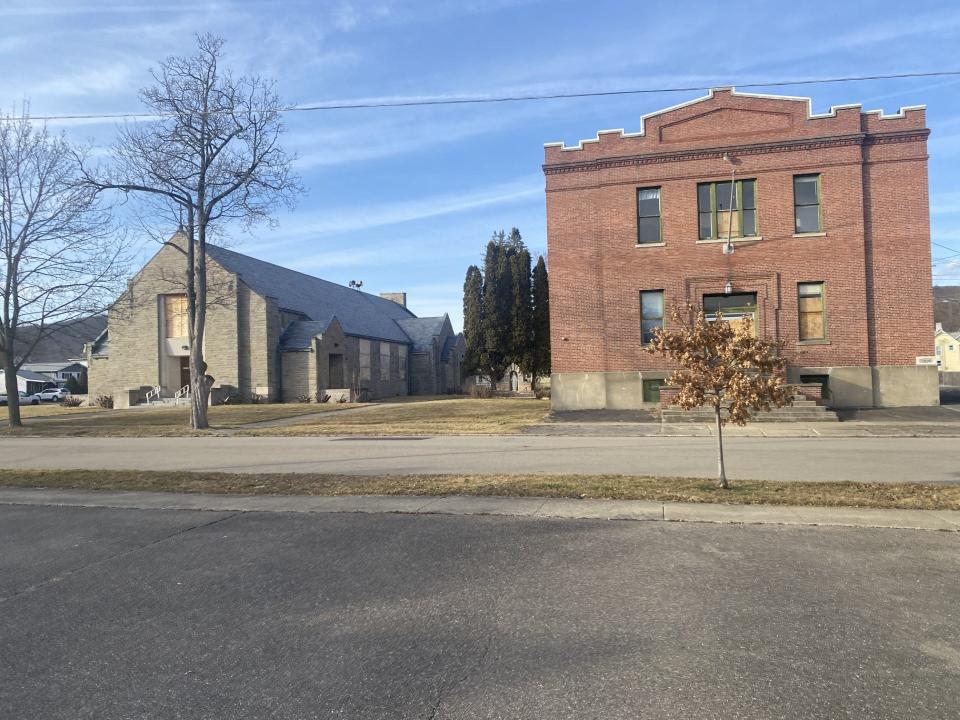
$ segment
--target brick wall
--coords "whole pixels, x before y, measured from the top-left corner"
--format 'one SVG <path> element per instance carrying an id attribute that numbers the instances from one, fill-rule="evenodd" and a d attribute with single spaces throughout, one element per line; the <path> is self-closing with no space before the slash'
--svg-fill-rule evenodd
<path id="1" fill-rule="evenodd" d="M 607 372 L 664 369 L 663 359 L 641 352 L 639 292 L 663 289 L 668 310 L 689 301 L 699 306 L 704 293 L 721 293 L 728 279 L 736 292 L 757 292 L 759 329 L 765 336 L 783 340 L 789 363 L 806 367 L 913 364 L 916 355 L 929 354 L 933 339 L 924 112 L 910 109 L 901 117 L 878 118 L 854 108 L 837 109 L 831 117 L 808 118 L 806 102 L 717 92 L 710 99 L 647 118 L 643 134 L 606 133 L 576 149 L 545 148 L 548 244 L 551 266 L 551 334 L 554 373 Z M 736 241 L 733 255 L 722 254 L 722 242 L 698 242 L 697 183 L 729 180 L 732 166 L 722 158 L 725 152 L 734 157 L 737 179 L 757 179 L 758 240 Z M 793 175 L 821 174 L 823 230 L 819 235 L 794 236 Z M 828 339 L 821 342 L 799 342 L 797 284 L 810 281 L 825 282 Z M 663 246 L 637 246 L 637 188 L 660 186 Z"/>

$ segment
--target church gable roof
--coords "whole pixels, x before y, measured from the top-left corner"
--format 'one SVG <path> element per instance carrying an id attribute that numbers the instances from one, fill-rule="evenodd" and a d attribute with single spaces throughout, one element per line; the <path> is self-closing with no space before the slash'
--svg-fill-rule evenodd
<path id="1" fill-rule="evenodd" d="M 321 329 L 321 334 L 335 317 L 340 324 L 345 334 L 400 343 L 409 343 L 410 339 L 399 326 L 398 321 L 416 318 L 411 312 L 395 302 L 286 268 L 214 245 L 207 245 L 208 256 L 227 270 L 237 274 L 243 282 L 257 294 L 275 298 L 282 309 L 303 313 Z M 302 326 L 300 330 L 307 333 L 308 327 Z"/>
<path id="2" fill-rule="evenodd" d="M 449 325 L 449 316 L 445 316 L 418 318 L 414 317 L 402 319 L 397 321 L 400 326 L 413 342 L 415 352 L 430 350 L 434 338 L 443 338 L 445 326 Z M 452 333 L 452 329 L 448 332 Z"/>

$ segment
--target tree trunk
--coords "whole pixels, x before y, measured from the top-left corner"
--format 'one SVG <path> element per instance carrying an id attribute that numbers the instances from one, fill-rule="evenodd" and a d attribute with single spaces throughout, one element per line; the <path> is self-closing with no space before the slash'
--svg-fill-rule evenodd
<path id="1" fill-rule="evenodd" d="M 210 379 L 207 373 L 207 365 L 203 357 L 203 344 L 206 316 L 206 277 L 199 265 L 205 262 L 205 253 L 196 253 L 195 261 L 196 281 L 195 289 L 196 297 L 194 312 L 194 330 L 195 336 L 191 343 L 190 356 L 191 398 L 191 428 L 196 429 L 209 429 L 207 410 L 209 403 Z"/>
<path id="2" fill-rule="evenodd" d="M 8 424 L 10 428 L 18 427 L 22 427 L 19 399 L 16 370 L 12 363 L 7 360 L 4 364 L 5 387 L 7 398 L 7 408 Z"/>
<path id="3" fill-rule="evenodd" d="M 729 486 L 725 471 L 721 415 L 721 408 L 718 403 L 715 407 L 715 414 L 717 437 L 718 465 L 718 482 L 720 487 L 727 490 Z"/>

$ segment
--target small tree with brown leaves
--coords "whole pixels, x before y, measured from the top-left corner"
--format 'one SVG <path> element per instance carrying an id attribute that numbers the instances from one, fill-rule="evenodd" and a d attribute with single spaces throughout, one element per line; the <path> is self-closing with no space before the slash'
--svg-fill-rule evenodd
<path id="1" fill-rule="evenodd" d="M 792 388 L 784 382 L 786 364 L 778 343 L 755 337 L 750 318 L 732 322 L 724 321 L 720 312 L 715 321 L 708 321 L 702 311 L 698 311 L 692 323 L 688 322 L 691 313 L 678 308 L 672 313 L 673 327 L 655 330 L 653 342 L 646 348 L 648 352 L 672 358 L 679 366 L 666 381 L 680 390 L 673 403 L 684 409 L 712 406 L 715 416 L 717 440 L 719 486 L 729 488 L 725 472 L 722 428 L 728 421 L 743 427 L 750 419 L 750 411 L 766 411 L 792 403 Z"/>

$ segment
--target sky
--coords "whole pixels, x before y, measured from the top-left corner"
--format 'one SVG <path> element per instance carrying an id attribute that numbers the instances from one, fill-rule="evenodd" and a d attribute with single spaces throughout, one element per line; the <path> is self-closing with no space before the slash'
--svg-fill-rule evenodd
<path id="1" fill-rule="evenodd" d="M 213 32 L 225 38 L 225 62 L 236 72 L 271 77 L 285 104 L 588 92 L 628 89 L 720 86 L 850 76 L 960 70 L 960 2 L 774 2 L 650 3 L 501 0 L 407 2 L 399 0 L 243 0 L 143 2 L 136 0 L 0 0 L 0 101 L 7 113 L 28 100 L 33 115 L 141 112 L 138 90 L 150 82 L 149 70 L 166 56 L 193 54 L 196 33 Z M 705 94 L 697 90 L 627 96 L 470 105 L 345 110 L 287 114 L 284 145 L 299 156 L 295 165 L 306 189 L 295 210 L 276 212 L 277 226 L 231 233 L 232 248 L 342 284 L 358 279 L 369 292 L 406 291 L 410 308 L 420 316 L 449 314 L 456 328 L 461 324 L 463 279 L 468 265 L 479 262 L 492 232 L 517 226 L 535 257 L 546 250 L 543 143 L 557 141 L 573 143 L 610 127 L 638 131 L 640 116 Z M 753 88 L 749 91 L 812 97 L 814 113 L 836 104 L 863 103 L 864 110 L 926 104 L 930 138 L 930 196 L 935 283 L 960 285 L 960 77 Z M 105 154 L 116 133 L 118 121 L 54 121 L 51 126 Z M 144 238 L 143 255 L 157 249 Z"/>

